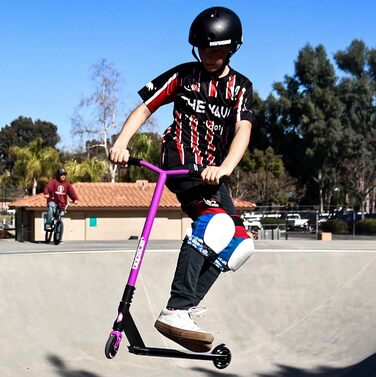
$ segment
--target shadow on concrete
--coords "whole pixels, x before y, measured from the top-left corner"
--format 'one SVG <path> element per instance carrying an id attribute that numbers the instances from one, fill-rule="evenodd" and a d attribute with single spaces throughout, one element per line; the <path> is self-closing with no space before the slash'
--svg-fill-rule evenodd
<path id="1" fill-rule="evenodd" d="M 220 370 L 215 368 L 213 364 L 211 367 L 213 369 L 208 368 L 198 367 L 190 368 L 190 370 L 200 373 L 201 375 L 205 375 L 209 377 L 220 377 L 218 376 L 225 377 L 240 377 L 238 374 L 228 373 L 227 374 L 225 369 Z"/>
<path id="2" fill-rule="evenodd" d="M 376 353 L 361 362 L 351 366 L 339 368 L 327 367 L 320 367 L 314 370 L 306 370 L 284 365 L 278 365 L 279 370 L 275 372 L 264 374 L 257 374 L 257 377 L 376 377 Z"/>
<path id="3" fill-rule="evenodd" d="M 70 369 L 63 360 L 59 357 L 55 355 L 49 355 L 48 354 L 47 359 L 50 364 L 52 364 L 55 369 L 57 375 L 63 377 L 101 377 L 100 375 L 88 371 L 82 370 L 78 370 Z"/>

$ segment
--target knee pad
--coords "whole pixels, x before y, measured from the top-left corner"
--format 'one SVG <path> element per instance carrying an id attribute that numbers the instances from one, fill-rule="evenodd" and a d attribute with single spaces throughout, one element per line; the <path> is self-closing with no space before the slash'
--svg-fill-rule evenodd
<path id="1" fill-rule="evenodd" d="M 253 253 L 254 247 L 254 243 L 247 233 L 240 218 L 236 216 L 232 215 L 233 220 L 236 225 L 235 235 L 227 246 L 218 256 L 213 263 L 219 269 L 224 272 L 230 270 L 235 271 L 241 267 L 251 256 Z"/>
<path id="2" fill-rule="evenodd" d="M 193 224 L 191 233 L 188 237 L 187 242 L 206 257 L 211 258 L 216 258 L 218 254 L 223 251 L 232 239 L 235 233 L 235 226 L 231 217 L 220 207 L 210 208 L 200 211 L 200 214 Z"/>

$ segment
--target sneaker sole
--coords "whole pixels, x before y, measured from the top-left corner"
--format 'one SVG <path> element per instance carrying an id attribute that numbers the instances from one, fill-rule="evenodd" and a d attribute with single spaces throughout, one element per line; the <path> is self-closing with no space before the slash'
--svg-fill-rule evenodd
<path id="1" fill-rule="evenodd" d="M 196 352 L 208 352 L 211 350 L 214 339 L 212 335 L 208 333 L 186 330 L 174 327 L 157 320 L 154 325 L 157 330 L 163 335 L 173 341 L 179 344 L 185 348 L 191 351 Z"/>

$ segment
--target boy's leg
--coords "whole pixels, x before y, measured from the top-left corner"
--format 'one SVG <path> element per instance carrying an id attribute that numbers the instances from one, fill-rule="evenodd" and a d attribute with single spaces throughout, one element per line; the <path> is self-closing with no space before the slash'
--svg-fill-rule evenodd
<path id="1" fill-rule="evenodd" d="M 171 288 L 171 295 L 166 308 L 163 309 L 155 323 L 156 329 L 165 336 L 192 351 L 197 352 L 206 352 L 210 351 L 214 339 L 213 335 L 200 329 L 192 319 L 188 309 L 195 305 L 196 299 L 196 288 L 200 273 L 205 262 L 205 257 L 198 252 L 185 242 L 184 243 L 180 252 L 174 277 Z"/>
<path id="2" fill-rule="evenodd" d="M 200 273 L 196 289 L 196 294 L 193 306 L 197 306 L 204 298 L 208 292 L 219 276 L 221 272 L 219 269 L 209 262 L 205 261 L 205 263 Z"/>
<path id="3" fill-rule="evenodd" d="M 176 268 L 175 273 L 171 287 L 171 294 L 165 309 L 163 309 L 155 324 L 156 329 L 167 337 L 192 351 L 199 352 L 205 352 L 210 351 L 214 338 L 212 334 L 206 332 L 200 329 L 192 319 L 188 309 L 196 305 L 197 299 L 197 285 L 200 280 L 206 260 L 204 256 L 196 250 L 184 240 L 179 255 Z M 182 208 L 193 220 L 195 216 L 195 200 L 191 201 L 195 195 L 188 195 L 189 203 L 183 200 Z"/>
<path id="4" fill-rule="evenodd" d="M 47 216 L 45 225 L 46 229 L 51 227 L 52 218 L 53 218 L 56 208 L 56 203 L 52 201 L 50 202 L 49 202 L 47 210 Z"/>
<path id="5" fill-rule="evenodd" d="M 178 260 L 167 308 L 162 311 L 155 324 L 156 328 L 165 336 L 193 351 L 205 352 L 210 350 L 214 337 L 210 334 L 197 327 L 190 317 L 190 313 L 187 309 L 198 304 L 205 296 L 218 277 L 221 270 L 226 271 L 230 268 L 236 270 L 249 256 L 250 245 L 245 242 L 243 247 L 239 247 L 248 236 L 243 234 L 239 229 L 242 225 L 235 220 L 235 209 L 231 198 L 225 186 L 221 185 L 213 191 L 213 187 L 205 188 L 196 196 L 194 201 L 185 201 L 184 197 L 192 198 L 192 192 L 187 196 L 185 192 L 177 196 L 182 204 L 182 208 L 194 221 L 192 228 L 192 233 L 184 242 Z"/>
<path id="6" fill-rule="evenodd" d="M 172 283 L 171 296 L 168 302 L 167 307 L 178 309 L 187 309 L 198 304 L 205 296 L 220 274 L 220 270 L 214 266 L 199 252 L 184 240 L 179 256 L 174 278 Z M 227 213 L 232 213 L 236 211 L 230 195 L 225 185 L 221 184 L 220 186 L 204 187 L 208 191 L 205 192 L 197 186 L 182 194 L 178 195 L 183 211 L 195 221 L 197 218 L 197 208 L 202 202 L 202 197 L 210 200 L 215 199 Z"/>
<path id="7" fill-rule="evenodd" d="M 205 256 L 198 251 L 185 240 L 180 252 L 171 289 L 171 295 L 166 308 L 161 313 L 155 324 L 155 326 L 162 334 L 189 349 L 193 351 L 205 352 L 210 350 L 214 337 L 210 334 L 197 327 L 190 317 L 189 308 L 197 305 L 207 293 L 220 274 L 220 270 L 210 264 Z M 235 211 L 230 195 L 224 185 L 216 186 L 201 185 L 177 192 L 170 185 L 169 189 L 177 193 L 178 198 L 182 205 L 183 211 L 195 221 L 205 210 L 206 206 L 213 207 L 215 213 L 221 213 L 220 218 L 223 219 L 225 210 L 219 209 L 221 200 L 221 191 L 224 190 L 224 201 L 227 209 L 230 213 Z M 205 226 L 205 220 L 200 220 L 199 226 Z M 222 237 L 219 237 L 218 241 L 223 242 Z M 212 234 L 214 243 L 216 237 Z M 185 187 L 184 183 L 179 188 Z"/>
<path id="8" fill-rule="evenodd" d="M 178 259 L 174 277 L 171 288 L 171 294 L 167 304 L 168 308 L 187 310 L 191 307 L 195 305 L 196 299 L 196 290 L 201 271 L 205 262 L 205 257 L 184 241 L 184 242 L 180 251 Z"/>
<path id="9" fill-rule="evenodd" d="M 198 304 L 206 294 L 217 278 L 220 274 L 220 270 L 210 264 L 204 256 L 193 247 L 187 243 L 187 238 L 183 243 L 179 256 L 171 291 L 171 296 L 166 307 L 181 309 L 187 309 Z M 224 184 L 216 187 L 205 187 L 206 192 L 198 187 L 189 190 L 189 194 L 184 193 L 178 196 L 181 203 L 183 211 L 196 222 L 199 212 L 198 207 L 203 205 L 203 199 L 207 199 L 209 202 L 216 201 L 227 211 L 230 213 L 235 211 L 232 200 Z"/>
<path id="10" fill-rule="evenodd" d="M 218 268 L 211 263 L 205 260 L 205 263 L 200 273 L 200 274 L 196 289 L 196 295 L 194 303 L 194 306 L 197 306 L 203 299 L 208 292 L 219 276 L 221 272 Z M 235 213 L 235 208 L 233 202 L 229 193 L 225 185 L 221 184 L 218 190 L 217 196 L 220 202 L 222 208 L 228 213 Z"/>

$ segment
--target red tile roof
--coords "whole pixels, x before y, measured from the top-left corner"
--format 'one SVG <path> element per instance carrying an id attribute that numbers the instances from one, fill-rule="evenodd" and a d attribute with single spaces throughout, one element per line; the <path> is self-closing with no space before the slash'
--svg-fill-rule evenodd
<path id="1" fill-rule="evenodd" d="M 138 181 L 135 183 L 112 183 L 106 182 L 92 183 L 74 183 L 73 187 L 79 198 L 78 203 L 72 208 L 96 208 L 100 209 L 109 208 L 129 208 L 149 208 L 156 184 L 145 181 Z M 9 204 L 12 207 L 24 207 L 32 209 L 46 208 L 46 200 L 42 193 L 33 196 L 25 197 Z M 181 207 L 174 194 L 165 187 L 159 206 L 161 208 L 178 208 Z M 256 206 L 254 203 L 235 199 L 234 204 L 239 209 L 250 209 Z"/>

